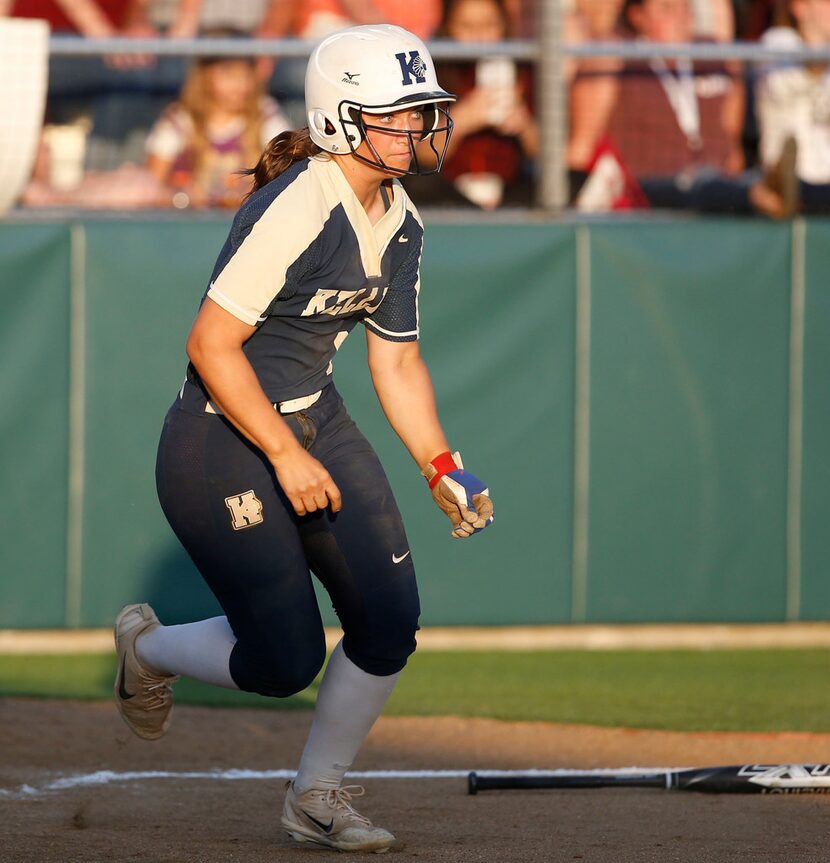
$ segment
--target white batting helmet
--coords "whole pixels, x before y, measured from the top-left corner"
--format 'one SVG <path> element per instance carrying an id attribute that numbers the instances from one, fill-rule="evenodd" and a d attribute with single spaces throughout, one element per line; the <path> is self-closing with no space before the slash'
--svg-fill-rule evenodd
<path id="1" fill-rule="evenodd" d="M 305 80 L 305 103 L 310 137 L 324 151 L 337 154 L 352 153 L 363 161 L 381 168 L 387 167 L 370 145 L 376 160 L 368 159 L 355 152 L 372 126 L 365 122 L 363 115 L 379 115 L 411 107 L 424 106 L 424 132 L 400 132 L 410 136 L 410 144 L 416 168 L 404 173 L 431 173 L 440 169 L 453 123 L 442 104 L 455 101 L 455 96 L 442 89 L 438 83 L 431 56 L 423 41 L 411 33 L 398 26 L 379 24 L 353 27 L 331 34 L 316 46 L 309 59 Z M 419 168 L 415 146 L 422 139 L 428 139 L 438 162 L 428 170 Z M 435 146 L 436 135 L 442 139 L 440 149 Z"/>

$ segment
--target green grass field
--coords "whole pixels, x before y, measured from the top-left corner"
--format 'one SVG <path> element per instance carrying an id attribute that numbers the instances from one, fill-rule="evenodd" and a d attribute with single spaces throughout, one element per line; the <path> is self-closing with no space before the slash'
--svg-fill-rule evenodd
<path id="1" fill-rule="evenodd" d="M 414 655 L 385 712 L 400 715 L 454 715 L 679 730 L 794 731 L 830 732 L 830 650 L 736 650 L 732 651 L 667 651 L 425 652 Z M 98 699 L 109 698 L 114 670 L 114 655 L 0 656 L 0 694 Z M 306 710 L 313 705 L 315 686 L 293 698 L 277 700 L 215 688 L 184 679 L 176 687 L 177 703 Z"/>

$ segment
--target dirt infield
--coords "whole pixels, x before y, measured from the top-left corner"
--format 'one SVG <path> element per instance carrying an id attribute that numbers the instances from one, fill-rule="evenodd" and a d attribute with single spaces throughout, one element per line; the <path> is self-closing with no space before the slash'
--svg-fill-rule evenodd
<path id="1" fill-rule="evenodd" d="M 278 827 L 282 780 L 197 778 L 120 779 L 106 784 L 44 790 L 53 780 L 104 771 L 204 771 L 239 768 L 261 771 L 295 766 L 311 719 L 309 713 L 179 707 L 169 736 L 154 744 L 131 737 L 111 704 L 0 698 L 0 860 L 68 863 L 96 861 L 151 861 L 155 863 L 270 863 L 334 859 L 330 851 L 293 846 Z M 830 795 L 736 796 L 626 789 L 579 791 L 495 792 L 469 797 L 464 779 L 366 779 L 367 795 L 360 808 L 397 834 L 400 843 L 388 860 L 449 861 L 583 861 L 587 863 L 751 861 L 755 863 L 825 863 L 830 853 Z M 830 762 L 830 736 L 801 733 L 749 734 L 664 732 L 480 720 L 382 717 L 354 769 L 371 770 L 672 766 L 784 762 Z"/>

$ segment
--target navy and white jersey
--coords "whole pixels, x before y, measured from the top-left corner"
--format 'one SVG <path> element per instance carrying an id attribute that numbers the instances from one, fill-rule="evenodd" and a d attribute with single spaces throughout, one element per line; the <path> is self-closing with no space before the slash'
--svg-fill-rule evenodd
<path id="1" fill-rule="evenodd" d="M 239 210 L 217 261 L 206 296 L 245 323 L 258 328 L 243 348 L 271 402 L 283 401 L 314 393 L 330 382 L 333 356 L 359 320 L 384 340 L 411 341 L 418 339 L 418 296 L 423 227 L 417 212 L 399 182 L 393 183 L 394 195 L 389 211 L 373 226 L 337 163 L 325 156 L 315 156 L 297 163 L 253 195 Z M 193 367 L 188 369 L 188 380 L 199 382 Z"/>

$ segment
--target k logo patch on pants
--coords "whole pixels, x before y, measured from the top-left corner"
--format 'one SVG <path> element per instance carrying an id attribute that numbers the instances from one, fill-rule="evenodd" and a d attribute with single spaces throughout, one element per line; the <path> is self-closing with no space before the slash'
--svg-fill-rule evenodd
<path id="1" fill-rule="evenodd" d="M 225 498 L 225 502 L 231 514 L 233 530 L 240 530 L 263 523 L 263 506 L 261 502 L 256 496 L 253 490 L 249 490 L 243 493 Z"/>

